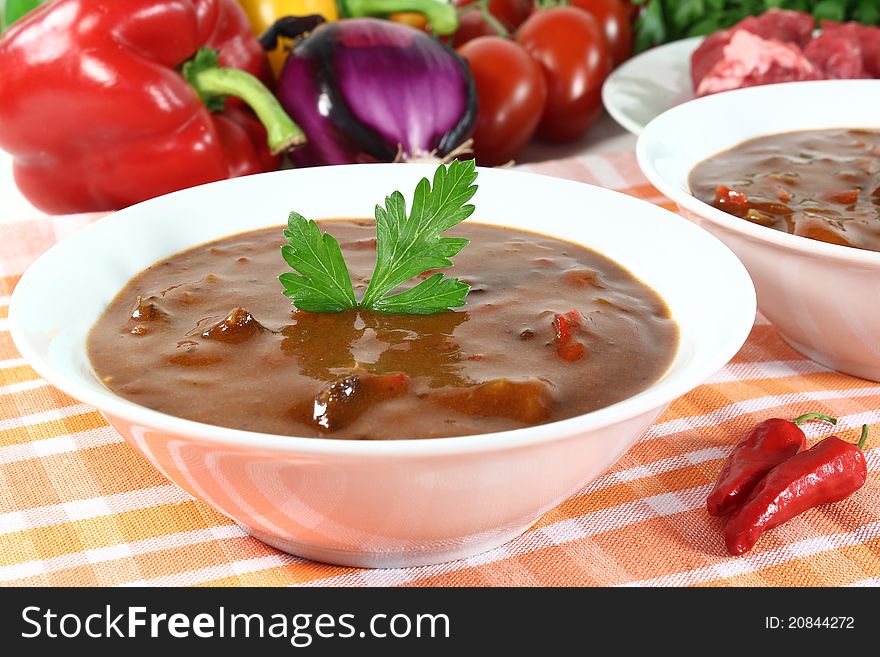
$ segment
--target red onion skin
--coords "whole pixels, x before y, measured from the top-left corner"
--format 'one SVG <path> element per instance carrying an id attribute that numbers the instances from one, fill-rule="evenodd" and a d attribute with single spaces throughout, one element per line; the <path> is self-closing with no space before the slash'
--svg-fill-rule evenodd
<path id="1" fill-rule="evenodd" d="M 390 161 L 432 155 L 443 157 L 471 136 L 476 117 L 476 94 L 467 64 L 451 49 L 425 33 L 405 25 L 376 19 L 360 18 L 322 24 L 295 46 L 283 68 L 277 87 L 277 94 L 283 106 L 307 135 L 308 143 L 290 154 L 295 165 L 304 166 Z"/>

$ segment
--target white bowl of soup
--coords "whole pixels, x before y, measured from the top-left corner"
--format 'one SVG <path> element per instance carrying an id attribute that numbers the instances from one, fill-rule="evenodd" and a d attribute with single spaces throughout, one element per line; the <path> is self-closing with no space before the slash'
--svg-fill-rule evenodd
<path id="1" fill-rule="evenodd" d="M 360 297 L 375 255 L 373 207 L 396 189 L 410 200 L 417 181 L 435 170 L 427 165 L 360 165 L 283 171 L 210 184 L 144 202 L 102 219 L 46 252 L 23 276 L 11 300 L 9 321 L 16 346 L 37 371 L 57 387 L 99 409 L 124 438 L 170 479 L 269 545 L 306 558 L 352 566 L 401 567 L 459 559 L 497 546 L 523 533 L 545 513 L 604 472 L 634 443 L 673 399 L 688 392 L 725 364 L 742 345 L 754 321 L 755 292 L 746 271 L 725 245 L 684 219 L 633 197 L 569 181 L 509 171 L 480 170 L 474 215 L 448 233 L 471 240 L 446 272 L 471 284 L 467 305 L 430 316 L 390 315 L 363 312 L 305 313 L 292 307 L 276 277 L 288 269 L 280 254 L 282 224 L 292 209 L 313 220 L 338 239 Z"/>
<path id="2" fill-rule="evenodd" d="M 880 117 L 875 110 L 880 99 L 880 80 L 852 80 L 790 83 L 757 87 L 704 97 L 669 110 L 650 123 L 638 140 L 637 153 L 642 171 L 661 192 L 676 202 L 682 213 L 726 243 L 745 264 L 756 286 L 759 308 L 792 347 L 820 364 L 859 377 L 880 381 L 880 175 Z"/>

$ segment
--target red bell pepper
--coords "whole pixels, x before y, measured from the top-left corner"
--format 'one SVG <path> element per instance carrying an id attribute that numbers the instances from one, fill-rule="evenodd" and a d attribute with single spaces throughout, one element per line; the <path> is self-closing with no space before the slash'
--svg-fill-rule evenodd
<path id="1" fill-rule="evenodd" d="M 235 0 L 57 0 L 40 7 L 13 25 L 0 39 L 0 147 L 13 155 L 15 180 L 22 193 L 38 208 L 54 214 L 117 209 L 164 193 L 212 181 L 278 168 L 280 151 L 304 140 L 301 130 L 295 126 L 263 83 L 273 84 L 265 52 L 251 32 L 248 21 Z M 223 101 L 227 95 L 242 98 L 244 103 L 237 100 Z"/>

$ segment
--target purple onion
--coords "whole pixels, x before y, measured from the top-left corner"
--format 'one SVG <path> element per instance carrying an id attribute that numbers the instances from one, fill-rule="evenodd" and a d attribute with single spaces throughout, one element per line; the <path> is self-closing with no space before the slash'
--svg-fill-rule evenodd
<path id="1" fill-rule="evenodd" d="M 285 109 L 306 134 L 308 143 L 291 154 L 295 165 L 306 166 L 403 160 L 435 155 L 442 159 L 471 136 L 476 117 L 476 95 L 473 80 L 467 65 L 453 50 L 427 34 L 406 25 L 369 18 L 357 18 L 322 24 L 295 45 L 284 66 L 278 83 L 277 94 Z"/>

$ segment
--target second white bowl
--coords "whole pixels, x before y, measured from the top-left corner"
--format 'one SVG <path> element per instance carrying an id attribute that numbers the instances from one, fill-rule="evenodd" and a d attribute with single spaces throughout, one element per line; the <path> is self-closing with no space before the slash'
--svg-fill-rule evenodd
<path id="1" fill-rule="evenodd" d="M 757 291 L 759 310 L 773 323 L 791 346 L 816 362 L 861 378 L 880 380 L 880 253 L 826 243 L 760 226 L 725 213 L 691 196 L 688 181 L 689 173 L 700 161 L 755 137 L 800 130 L 842 128 L 880 129 L 880 80 L 851 80 L 788 83 L 749 88 L 700 98 L 673 108 L 653 120 L 639 137 L 637 151 L 639 164 L 649 181 L 678 205 L 683 214 L 718 237 L 736 253 L 751 274 Z"/>

